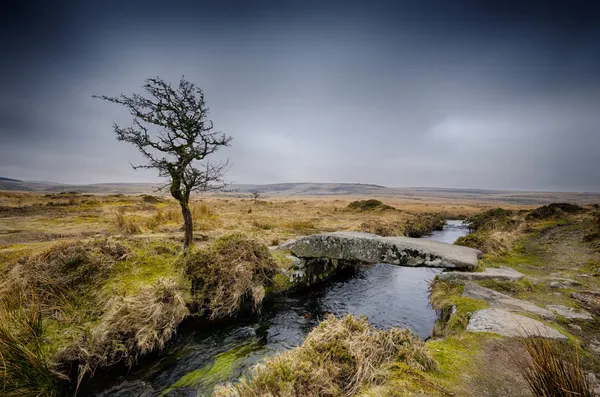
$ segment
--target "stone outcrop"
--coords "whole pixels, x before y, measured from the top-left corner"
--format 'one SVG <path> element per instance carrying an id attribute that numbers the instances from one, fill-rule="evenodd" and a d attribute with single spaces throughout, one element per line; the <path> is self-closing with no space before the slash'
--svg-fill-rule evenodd
<path id="1" fill-rule="evenodd" d="M 544 337 L 556 339 L 567 339 L 565 335 L 537 320 L 500 309 L 491 308 L 476 311 L 472 314 L 467 327 L 467 332 L 489 332 L 508 337 Z"/>
<path id="2" fill-rule="evenodd" d="M 514 298 L 491 289 L 480 286 L 473 283 L 469 283 L 464 286 L 463 296 L 471 298 L 484 300 L 489 303 L 491 307 L 502 309 L 513 312 L 523 312 L 541 316 L 543 318 L 549 320 L 553 320 L 556 318 L 555 314 L 530 302 Z"/>
<path id="3" fill-rule="evenodd" d="M 481 255 L 480 251 L 467 247 L 446 244 L 430 240 L 402 237 L 383 237 L 367 233 L 353 232 L 335 232 L 302 237 L 294 241 L 285 243 L 282 248 L 289 249 L 294 256 L 309 261 L 316 260 L 337 261 L 343 264 L 368 264 L 385 263 L 404 266 L 420 266 L 461 269 L 472 269 L 477 266 L 478 259 Z"/>
<path id="4" fill-rule="evenodd" d="M 487 268 L 481 272 L 464 272 L 454 271 L 444 272 L 438 275 L 437 278 L 443 281 L 449 282 L 462 283 L 469 281 L 491 280 L 500 281 L 520 281 L 524 276 L 523 274 L 509 267 L 501 266 L 498 268 Z"/>
<path id="5" fill-rule="evenodd" d="M 573 308 L 561 305 L 547 305 L 546 307 L 550 310 L 559 315 L 569 320 L 585 320 L 592 321 L 593 319 L 592 315 L 585 311 L 581 310 L 577 310 Z"/>
<path id="6" fill-rule="evenodd" d="M 568 288 L 581 285 L 578 281 L 566 278 L 555 278 L 548 280 L 548 285 L 552 288 Z"/>

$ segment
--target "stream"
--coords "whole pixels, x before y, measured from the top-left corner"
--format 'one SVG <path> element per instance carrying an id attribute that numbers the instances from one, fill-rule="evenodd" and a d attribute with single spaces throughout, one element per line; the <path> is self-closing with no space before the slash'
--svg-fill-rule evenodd
<path id="1" fill-rule="evenodd" d="M 162 352 L 144 356 L 126 375 L 110 373 L 98 375 L 78 395 L 103 397 L 200 396 L 210 395 L 216 384 L 237 379 L 253 365 L 267 356 L 299 345 L 314 326 L 329 313 L 340 316 L 348 313 L 367 316 L 370 323 L 379 328 L 407 327 L 424 339 L 430 335 L 437 315 L 428 304 L 428 284 L 442 269 L 403 267 L 383 264 L 363 268 L 354 274 L 342 275 L 327 283 L 302 292 L 280 297 L 264 306 L 261 314 L 235 320 L 235 323 L 214 325 L 184 324 L 176 336 Z M 423 238 L 435 240 L 450 244 L 468 233 L 468 229 L 462 225 L 462 221 L 449 220 L 443 229 Z"/>

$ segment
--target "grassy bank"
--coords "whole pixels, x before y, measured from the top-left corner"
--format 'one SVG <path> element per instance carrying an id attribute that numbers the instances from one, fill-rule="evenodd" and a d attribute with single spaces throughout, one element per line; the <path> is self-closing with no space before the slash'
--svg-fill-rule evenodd
<path id="1" fill-rule="evenodd" d="M 374 207 L 350 200 L 286 200 L 270 201 L 228 198 L 211 198 L 194 202 L 192 208 L 197 239 L 195 251 L 183 258 L 180 247 L 182 218 L 177 205 L 167 198 L 155 196 L 83 195 L 74 193 L 38 194 L 8 192 L 0 194 L 0 299 L 3 303 L 0 312 L 0 341 L 2 394 L 7 395 L 57 396 L 70 392 L 100 369 L 119 363 L 132 365 L 139 356 L 162 348 L 172 337 L 183 319 L 191 315 L 212 319 L 234 315 L 240 310 L 258 310 L 266 293 L 285 290 L 287 284 L 280 280 L 280 270 L 290 266 L 283 254 L 272 253 L 266 248 L 298 235 L 337 230 L 366 230 L 388 235 L 424 233 L 440 227 L 446 217 L 475 211 L 474 207 L 457 207 L 453 210 L 420 204 L 394 207 L 377 201 Z M 386 231 L 370 230 L 368 225 L 376 225 Z"/>
<path id="2" fill-rule="evenodd" d="M 299 235 L 340 230 L 364 231 L 389 236 L 399 235 L 418 236 L 440 227 L 447 218 L 466 218 L 474 232 L 458 242 L 485 251 L 480 267 L 511 266 L 528 276 L 520 282 L 486 282 L 482 285 L 543 306 L 551 303 L 584 308 L 597 315 L 594 306 L 573 299 L 572 295 L 598 290 L 600 269 L 598 251 L 599 216 L 596 209 L 554 205 L 533 211 L 519 207 L 493 209 L 481 204 L 450 204 L 347 199 L 259 200 L 226 197 L 197 200 L 192 205 L 197 239 L 194 251 L 184 258 L 181 254 L 181 216 L 175 203 L 163 197 L 146 196 L 2 193 L 0 197 L 0 366 L 1 394 L 11 396 L 61 396 L 99 370 L 118 363 L 133 364 L 138 356 L 163 348 L 184 318 L 194 315 L 210 319 L 234 315 L 241 310 L 257 310 L 268 293 L 286 290 L 279 273 L 290 265 L 284 254 L 266 248 Z M 221 387 L 217 394 L 224 396 L 268 395 L 475 396 L 473 389 L 491 396 L 518 395 L 527 385 L 511 361 L 511 355 L 526 354 L 523 346 L 486 334 L 476 335 L 464 332 L 471 313 L 488 305 L 483 301 L 462 297 L 462 286 L 437 282 L 431 288 L 432 306 L 442 312 L 442 320 L 435 327 L 434 338 L 424 343 L 405 330 L 375 331 L 363 318 L 327 319 L 311 333 L 302 346 L 267 360 L 239 382 Z M 551 325 L 563 329 L 580 353 L 586 370 L 598 372 L 596 346 L 599 322 L 569 322 L 560 318 Z M 213 365 L 181 379 L 181 386 L 204 376 L 221 376 L 229 372 L 229 355 L 217 357 Z M 562 289 L 550 286 L 557 277 L 578 281 Z"/>
<path id="3" fill-rule="evenodd" d="M 442 315 L 434 330 L 434 339 L 426 343 L 429 347 L 441 353 L 437 358 L 442 368 L 450 368 L 447 386 L 459 395 L 521 396 L 564 395 L 593 395 L 589 375 L 600 373 L 600 351 L 597 336 L 600 332 L 600 305 L 592 301 L 584 302 L 576 297 L 600 289 L 600 255 L 593 234 L 597 228 L 598 210 L 594 207 L 581 207 L 569 204 L 556 203 L 531 210 L 490 209 L 467 219 L 473 233 L 460 239 L 456 243 L 480 249 L 485 253 L 480 262 L 480 270 L 501 265 L 511 267 L 526 275 L 518 282 L 488 280 L 477 282 L 483 286 L 542 307 L 552 304 L 587 310 L 594 315 L 592 320 L 569 320 L 560 316 L 553 322 L 525 313 L 557 329 L 568 336 L 568 342 L 555 342 L 543 339 L 507 339 L 489 334 L 472 335 L 464 331 L 472 312 L 488 306 L 487 302 L 462 296 L 463 285 L 435 281 L 431 287 L 431 303 Z M 453 365 L 446 366 L 444 356 L 450 357 Z M 467 368 L 469 372 L 466 376 L 459 368 Z M 522 358 L 533 357 L 530 361 Z"/>

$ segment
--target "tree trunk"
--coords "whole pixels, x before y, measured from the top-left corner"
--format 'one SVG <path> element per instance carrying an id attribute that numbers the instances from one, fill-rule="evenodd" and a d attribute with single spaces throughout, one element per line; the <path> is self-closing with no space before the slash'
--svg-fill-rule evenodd
<path id="1" fill-rule="evenodd" d="M 193 244 L 193 225 L 192 214 L 190 209 L 188 205 L 183 203 L 180 203 L 182 211 L 184 222 L 184 253 L 187 253 Z"/>

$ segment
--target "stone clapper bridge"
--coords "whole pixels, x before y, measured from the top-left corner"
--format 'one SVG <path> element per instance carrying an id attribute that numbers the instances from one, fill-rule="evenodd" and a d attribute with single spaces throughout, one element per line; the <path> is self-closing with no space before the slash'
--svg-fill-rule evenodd
<path id="1" fill-rule="evenodd" d="M 481 251 L 467 247 L 452 245 L 435 241 L 408 237 L 383 237 L 373 234 L 357 232 L 334 232 L 300 237 L 280 245 L 279 249 L 288 250 L 292 253 L 288 257 L 293 262 L 288 274 L 290 281 L 296 286 L 309 286 L 327 280 L 342 270 L 350 268 L 356 268 L 362 265 L 383 263 L 401 266 L 447 268 L 465 270 L 472 270 L 477 266 L 478 260 L 482 255 Z"/>
<path id="2" fill-rule="evenodd" d="M 294 287 L 305 287 L 325 281 L 344 269 L 354 269 L 362 265 L 382 263 L 412 267 L 430 267 L 461 270 L 441 273 L 437 277 L 443 280 L 466 284 L 463 296 L 486 301 L 492 307 L 475 311 L 470 317 L 466 331 L 471 332 L 489 332 L 509 337 L 524 336 L 532 337 L 539 336 L 561 339 L 566 339 L 565 335 L 537 320 L 516 313 L 525 312 L 547 319 L 556 318 L 550 310 L 558 313 L 563 309 L 570 309 L 560 306 L 548 306 L 548 310 L 538 307 L 532 303 L 516 299 L 471 283 L 477 280 L 519 281 L 524 275 L 511 268 L 502 267 L 486 269 L 482 272 L 467 272 L 476 268 L 482 252 L 472 248 L 448 244 L 430 240 L 404 237 L 383 237 L 372 234 L 357 232 L 334 232 L 301 237 L 283 244 L 278 248 L 291 251 L 292 266 L 286 273 Z M 574 313 L 582 318 L 592 318 L 587 313 Z"/>

